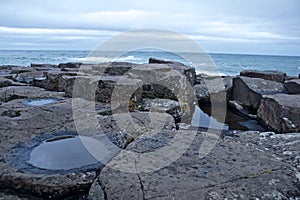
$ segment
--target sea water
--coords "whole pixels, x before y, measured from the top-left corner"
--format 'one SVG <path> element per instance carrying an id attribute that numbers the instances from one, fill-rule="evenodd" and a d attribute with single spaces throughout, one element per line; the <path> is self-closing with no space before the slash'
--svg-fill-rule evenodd
<path id="1" fill-rule="evenodd" d="M 237 75 L 240 71 L 249 69 L 256 70 L 276 70 L 284 72 L 292 76 L 297 76 L 300 72 L 300 56 L 288 56 L 264 55 L 227 54 L 211 53 L 208 56 L 196 53 L 189 53 L 185 52 L 181 53 L 175 53 L 163 51 L 134 51 L 125 53 L 119 52 L 101 52 L 101 55 L 97 56 L 89 56 L 91 52 L 87 51 L 72 50 L 68 51 L 42 51 L 8 50 L 0 50 L 0 65 L 9 65 L 30 66 L 31 63 L 38 63 L 57 64 L 65 62 L 93 62 L 97 63 L 113 61 L 140 63 L 147 63 L 150 57 L 181 62 L 190 66 L 195 67 L 197 73 L 202 73 L 210 75 L 218 74 L 227 75 Z M 212 63 L 217 67 L 212 67 Z"/>

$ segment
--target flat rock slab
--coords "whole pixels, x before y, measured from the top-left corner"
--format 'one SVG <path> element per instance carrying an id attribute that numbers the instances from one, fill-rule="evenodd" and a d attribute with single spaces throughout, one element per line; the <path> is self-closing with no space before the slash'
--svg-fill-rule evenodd
<path id="1" fill-rule="evenodd" d="M 241 76 L 245 76 L 253 78 L 261 78 L 267 80 L 274 81 L 282 83 L 284 82 L 286 77 L 286 73 L 285 73 L 278 71 L 274 71 L 268 70 L 264 71 L 250 70 L 245 70 L 241 72 L 240 73 Z"/>
<path id="2" fill-rule="evenodd" d="M 261 101 L 261 104 L 258 110 L 257 115 L 268 127 L 279 133 L 296 132 L 300 129 L 300 95 L 277 94 L 273 95 L 265 95 Z"/>
<path id="3" fill-rule="evenodd" d="M 288 81 L 287 80 L 284 84 L 284 88 L 285 87 L 288 93 L 293 94 L 300 94 L 300 79 L 293 79 Z"/>
<path id="4" fill-rule="evenodd" d="M 220 139 L 211 152 L 205 157 L 199 158 L 199 149 L 205 138 L 205 133 L 199 132 L 195 138 L 192 144 L 184 154 L 177 160 L 169 165 L 152 172 L 140 172 L 139 166 L 134 164 L 141 161 L 130 158 L 123 163 L 132 163 L 136 171 L 131 173 L 115 169 L 113 165 L 104 168 L 94 183 L 90 193 L 90 198 L 94 198 L 93 194 L 99 194 L 106 199 L 212 199 L 251 199 L 260 198 L 258 199 L 294 198 L 300 196 L 300 181 L 297 177 L 297 171 L 285 163 L 274 159 L 270 153 L 264 152 L 258 149 L 256 145 L 246 145 L 237 141 L 238 139 L 225 137 L 224 139 Z M 127 147 L 127 151 L 140 152 L 142 156 L 161 147 L 161 146 L 154 145 L 153 141 L 162 140 L 163 136 L 157 136 L 156 140 L 137 140 Z M 160 163 L 154 159 L 153 165 Z M 169 135 L 165 133 L 162 135 Z"/>
<path id="5" fill-rule="evenodd" d="M 280 83 L 273 81 L 263 79 L 259 78 L 251 78 L 243 76 L 240 76 L 233 79 L 233 100 L 237 101 L 242 105 L 248 107 L 252 109 L 257 110 L 260 104 L 260 100 L 262 99 L 262 95 L 274 94 L 283 92 L 286 90 L 285 89 L 282 83 Z"/>
<path id="6" fill-rule="evenodd" d="M 16 99 L 27 99 L 46 98 L 52 98 L 50 97 L 57 98 L 62 98 L 64 95 L 64 93 L 55 92 L 51 92 L 41 88 L 29 86 L 8 86 L 10 87 L 6 87 L 0 88 L 0 102 L 5 102 L 10 101 Z"/>
<path id="7" fill-rule="evenodd" d="M 30 106 L 24 105 L 22 99 L 16 99 L 0 105 L 0 114 L 7 110 L 16 110 L 20 112 L 20 115 L 16 117 L 0 116 L 0 134 L 1 138 L 0 143 L 0 189 L 7 189 L 28 195 L 38 196 L 40 198 L 61 198 L 75 196 L 81 197 L 87 193 L 96 175 L 96 168 L 92 170 L 79 169 L 66 171 L 57 171 L 34 168 L 29 166 L 24 158 L 16 160 L 14 158 L 19 150 L 25 148 L 34 146 L 31 141 L 36 141 L 36 138 L 45 139 L 49 139 L 48 135 L 53 133 L 62 134 L 70 134 L 65 130 L 77 130 L 73 118 L 73 111 L 71 99 L 58 101 L 58 102 L 41 106 Z M 103 134 L 99 134 L 99 131 L 89 131 L 80 134 L 87 137 L 91 137 L 99 140 L 103 137 L 108 138 Z M 95 105 L 100 109 L 101 105 Z M 84 108 L 81 112 L 85 113 Z"/>

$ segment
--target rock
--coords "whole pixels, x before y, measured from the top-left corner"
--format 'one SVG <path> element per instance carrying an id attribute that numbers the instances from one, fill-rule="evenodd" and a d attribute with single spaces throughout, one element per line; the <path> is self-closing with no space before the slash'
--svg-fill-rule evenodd
<path id="1" fill-rule="evenodd" d="M 175 122 L 179 122 L 182 116 L 182 115 L 179 102 L 173 100 L 165 99 L 143 99 L 142 105 L 141 106 L 141 110 L 146 111 L 163 113 L 167 113 L 173 116 L 175 120 Z"/>
<path id="2" fill-rule="evenodd" d="M 43 79 L 34 79 L 32 85 L 35 86 L 39 87 L 52 91 L 56 91 L 60 92 L 65 91 L 64 88 L 65 87 L 64 84 L 65 84 L 63 80 L 62 79 L 63 76 L 69 76 L 74 77 L 78 75 L 78 73 L 70 72 L 64 72 L 53 70 L 54 71 L 44 72 L 45 76 L 45 78 Z"/>
<path id="3" fill-rule="evenodd" d="M 233 77 L 223 77 L 225 78 L 217 77 L 212 78 L 210 77 L 205 77 L 207 78 L 203 78 L 203 82 L 204 83 L 195 85 L 194 88 L 197 99 L 200 103 L 209 104 L 212 102 L 219 103 L 225 102 L 232 98 L 232 83 Z M 209 92 L 208 86 L 210 87 L 210 91 Z"/>
<path id="4" fill-rule="evenodd" d="M 10 79 L 2 77 L 0 77 L 0 88 L 10 86 L 26 86 L 27 84 L 16 82 Z"/>
<path id="5" fill-rule="evenodd" d="M 285 79 L 285 81 L 288 81 L 294 79 L 298 79 L 298 76 L 291 76 L 287 75 Z"/>
<path id="6" fill-rule="evenodd" d="M 28 86 L 10 86 L 8 87 L 0 88 L 0 102 L 7 102 L 16 99 L 25 99 L 30 98 L 28 99 L 43 98 L 51 98 L 49 97 L 58 98 L 62 98 L 64 94 L 65 93 L 60 93 L 47 91 L 41 88 Z"/>
<path id="7" fill-rule="evenodd" d="M 141 157 L 135 158 L 130 156 L 126 157 L 122 157 L 124 164 L 132 163 L 132 172 L 115 169 L 115 165 L 114 161 L 102 170 L 97 180 L 101 186 L 101 190 L 93 186 L 89 193 L 104 192 L 106 199 L 172 199 L 209 199 L 224 199 L 234 197 L 238 199 L 264 198 L 271 199 L 278 197 L 285 198 L 294 198 L 299 195 L 300 189 L 300 183 L 296 176 L 296 171 L 287 164 L 278 160 L 272 159 L 271 153 L 260 150 L 257 145 L 253 144 L 244 145 L 245 143 L 240 144 L 238 139 L 226 137 L 218 142 L 207 156 L 199 158 L 199 149 L 204 140 L 205 133 L 198 132 L 192 144 L 185 153 L 181 155 L 179 159 L 169 165 L 150 172 L 141 172 L 142 160 L 149 153 L 162 148 L 168 140 L 169 137 L 175 134 L 164 131 L 154 137 L 138 139 L 126 147 L 126 151 L 131 152 L 139 153 Z M 151 165 L 159 164 L 163 161 L 153 159 Z M 169 152 L 165 152 L 166 160 Z M 143 167 L 147 166 L 146 162 Z"/>
<path id="8" fill-rule="evenodd" d="M 170 115 L 166 113 L 150 112 L 133 112 L 131 113 L 115 113 L 112 115 L 98 116 L 99 124 L 99 128 L 117 145 L 121 148 L 126 148 L 126 146 L 132 142 L 137 138 L 143 135 L 148 135 L 155 134 L 161 130 L 171 130 L 175 128 L 175 123 L 174 118 Z"/>
<path id="9" fill-rule="evenodd" d="M 284 84 L 284 86 L 289 94 L 300 94 L 300 79 L 291 79 L 293 80 L 286 81 Z"/>
<path id="10" fill-rule="evenodd" d="M 35 69 L 37 71 L 50 71 L 55 70 L 57 69 L 57 65 L 45 64 L 31 64 L 31 67 Z"/>
<path id="11" fill-rule="evenodd" d="M 141 86 L 143 86 L 143 98 L 158 98 L 167 99 L 178 100 L 182 102 L 187 102 L 191 108 L 195 100 L 194 98 L 194 93 L 192 88 L 190 84 L 187 84 L 188 80 L 181 73 L 169 66 L 165 64 L 144 64 L 136 67 L 131 70 L 127 74 L 128 78 L 142 80 L 143 82 Z"/>
<path id="12" fill-rule="evenodd" d="M 21 67 L 18 66 L 10 68 L 12 69 L 12 73 L 14 74 L 18 74 L 22 73 L 31 72 L 35 71 L 35 69 L 30 67 Z"/>
<path id="13" fill-rule="evenodd" d="M 273 94 L 280 93 L 285 91 L 285 89 L 282 83 L 280 83 L 263 79 L 259 78 L 251 78 L 243 76 L 240 76 L 233 79 L 233 100 L 237 101 L 238 102 L 242 105 L 254 110 L 257 110 L 260 104 L 261 98 L 262 100 L 262 95 Z"/>
<path id="14" fill-rule="evenodd" d="M 125 62 L 111 62 L 106 65 L 105 68 L 104 74 L 106 74 L 112 76 L 120 76 L 124 75 L 130 70 L 137 66 L 137 64 Z M 97 68 L 93 68 L 96 70 L 97 70 Z"/>
<path id="15" fill-rule="evenodd" d="M 45 77 L 45 73 L 41 71 L 34 71 L 30 72 L 27 72 L 21 73 L 16 76 L 15 80 L 22 83 L 32 83 L 34 79 L 35 80 L 43 80 L 47 77 Z"/>
<path id="16" fill-rule="evenodd" d="M 162 60 L 154 58 L 149 58 L 149 64 L 164 64 L 170 66 L 174 69 L 178 71 L 183 75 L 185 75 L 190 84 L 193 86 L 197 81 L 196 73 L 194 68 L 187 66 L 179 62 L 169 61 Z"/>
<path id="17" fill-rule="evenodd" d="M 81 63 L 70 62 L 66 63 L 60 63 L 58 66 L 58 68 L 62 69 L 67 68 L 81 68 L 79 67 L 83 64 Z"/>
<path id="18" fill-rule="evenodd" d="M 300 126 L 300 95 L 274 94 L 276 95 L 267 95 L 262 98 L 261 104 L 258 110 L 257 115 L 262 121 L 266 126 L 279 133 L 295 132 L 299 130 Z"/>
<path id="19" fill-rule="evenodd" d="M 240 73 L 241 76 L 244 76 L 252 78 L 261 78 L 267 80 L 283 83 L 284 82 L 286 77 L 286 73 L 281 72 L 277 71 L 265 71 L 249 70 L 245 70 Z"/>
<path id="20" fill-rule="evenodd" d="M 17 110 L 13 110 L 9 109 L 10 110 L 3 111 L 1 114 L 1 116 L 6 116 L 11 118 L 20 116 L 21 114 L 21 112 Z"/>

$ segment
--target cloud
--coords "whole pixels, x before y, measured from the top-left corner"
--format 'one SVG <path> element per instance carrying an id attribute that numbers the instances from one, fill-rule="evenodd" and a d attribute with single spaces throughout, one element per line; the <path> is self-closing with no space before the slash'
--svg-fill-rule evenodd
<path id="1" fill-rule="evenodd" d="M 78 49 L 95 47 L 90 45 L 102 41 L 121 32 L 133 29 L 151 27 L 164 28 L 177 31 L 186 35 L 204 45 L 210 50 L 216 50 L 216 46 L 219 42 L 220 48 L 230 51 L 230 47 L 240 45 L 237 50 L 249 47 L 254 44 L 274 44 L 277 48 L 281 48 L 283 44 L 294 44 L 293 52 L 287 53 L 295 53 L 295 49 L 300 53 L 300 14 L 299 10 L 300 2 L 295 0 L 258 1 L 260 0 L 244 1 L 226 0 L 222 1 L 210 0 L 211 1 L 195 0 L 185 2 L 177 0 L 155 0 L 147 1 L 133 0 L 127 1 L 117 0 L 113 2 L 94 0 L 88 2 L 73 0 L 60 1 L 56 0 L 26 0 L 22 1 L 12 0 L 2 0 L 0 4 L 1 8 L 0 17 L 0 48 L 26 47 L 27 43 L 36 46 L 56 42 L 59 47 L 63 47 L 63 43 L 67 43 L 65 49 L 69 48 L 69 42 L 73 40 Z M 268 51 L 273 52 L 273 47 Z M 87 44 L 83 45 L 85 39 Z"/>

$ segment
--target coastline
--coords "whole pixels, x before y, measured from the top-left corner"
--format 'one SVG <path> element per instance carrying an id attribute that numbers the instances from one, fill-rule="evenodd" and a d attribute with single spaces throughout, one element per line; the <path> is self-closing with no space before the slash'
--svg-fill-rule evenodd
<path id="1" fill-rule="evenodd" d="M 75 63 L 62 63 L 58 65 L 44 64 L 33 64 L 29 67 L 0 67 L 1 133 L 0 183 L 2 188 L 39 197 L 56 198 L 80 196 L 92 198 L 101 195 L 107 199 L 123 196 L 125 198 L 153 198 L 157 196 L 166 197 L 168 191 L 172 197 L 179 196 L 192 198 L 200 194 L 208 198 L 215 192 L 221 197 L 226 197 L 228 191 L 237 195 L 242 195 L 247 198 L 266 195 L 281 196 L 288 198 L 300 197 L 300 174 L 299 145 L 294 144 L 299 142 L 300 112 L 300 75 L 292 77 L 280 72 L 246 70 L 235 76 L 225 76 L 219 77 L 196 74 L 195 69 L 174 61 L 166 61 L 150 58 L 148 64 L 137 64 L 125 62 L 106 63 L 98 65 Z M 196 127 L 197 133 L 194 142 L 183 155 L 169 166 L 150 173 L 140 172 L 133 173 L 121 172 L 102 165 L 88 170 L 83 167 L 68 171 L 64 170 L 51 171 L 41 169 L 34 171 L 35 166 L 23 165 L 28 161 L 12 161 L 20 148 L 31 150 L 45 139 L 43 134 L 50 133 L 53 138 L 58 134 L 66 135 L 65 131 L 76 131 L 74 120 L 74 86 L 78 80 L 80 93 L 75 96 L 82 105 L 88 105 L 88 101 L 96 101 L 93 112 L 81 106 L 84 122 L 88 123 L 86 112 L 95 113 L 102 133 L 86 131 L 85 136 L 100 140 L 103 135 L 111 139 L 118 148 L 140 152 L 153 150 L 164 145 L 179 131 L 185 132 L 196 128 L 182 119 L 191 120 L 195 103 L 201 105 L 222 105 L 225 109 L 230 108 L 240 116 L 259 123 L 268 130 L 263 132 L 254 129 L 246 131 L 236 130 L 220 131 L 218 142 L 209 154 L 201 159 L 194 155 L 203 141 L 205 132 L 214 131 L 214 127 Z M 130 123 L 121 134 L 116 121 L 111 115 L 116 114 L 126 123 L 127 119 L 117 112 L 118 106 L 111 106 L 111 96 L 116 86 L 121 88 L 120 95 L 126 95 L 126 89 L 134 88 L 129 100 L 125 102 L 130 114 L 142 129 L 131 135 Z M 173 91 L 158 84 L 147 82 L 147 77 L 158 77 L 163 80 L 176 89 L 190 92 L 191 87 L 195 97 L 185 96 L 180 101 Z M 157 134 L 143 137 L 157 128 L 150 123 L 147 116 L 150 111 L 166 117 L 166 125 Z M 24 100 L 50 99 L 56 100 L 50 103 L 33 106 L 25 105 Z M 93 81 L 92 76 L 98 77 L 95 92 L 86 90 Z M 112 149 L 107 155 L 110 159 L 114 158 L 116 149 Z M 183 78 L 186 82 L 179 86 L 175 82 Z M 225 113 L 212 114 L 216 120 Z M 135 88 L 140 79 L 145 82 L 140 87 Z M 37 137 L 42 138 L 36 143 L 29 145 Z M 121 79 L 125 83 L 119 85 Z M 189 107 L 188 112 L 183 106 Z M 174 69 L 176 74 L 171 74 Z M 198 180 L 192 179 L 199 176 Z M 187 166 L 183 170 L 182 165 Z"/>

